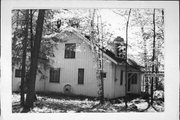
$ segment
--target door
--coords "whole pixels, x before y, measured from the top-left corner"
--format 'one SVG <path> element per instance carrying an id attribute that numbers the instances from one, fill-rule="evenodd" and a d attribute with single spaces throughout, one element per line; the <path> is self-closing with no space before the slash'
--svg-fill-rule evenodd
<path id="1" fill-rule="evenodd" d="M 137 77 L 138 79 L 137 74 L 138 73 L 128 73 L 128 82 L 127 91 L 129 92 L 133 92 L 133 93 L 137 91 L 138 87 L 137 82 Z"/>
<path id="2" fill-rule="evenodd" d="M 131 79 L 132 73 L 128 73 L 128 89 L 127 87 L 128 91 L 129 93 L 131 89 Z"/>

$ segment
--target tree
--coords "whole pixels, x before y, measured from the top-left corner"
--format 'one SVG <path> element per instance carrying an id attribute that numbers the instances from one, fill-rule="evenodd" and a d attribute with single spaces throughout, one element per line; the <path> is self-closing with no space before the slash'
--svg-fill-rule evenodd
<path id="1" fill-rule="evenodd" d="M 21 106 L 25 105 L 24 104 L 24 84 L 26 73 L 26 53 L 27 45 L 28 37 L 28 33 L 29 19 L 29 10 L 26 10 L 26 15 L 25 20 L 26 24 L 24 36 L 25 36 L 23 42 L 23 52 L 22 63 L 22 67 L 21 82 L 21 88 L 20 86 L 21 90 Z"/>
<path id="2" fill-rule="evenodd" d="M 126 63 L 125 72 L 126 70 L 125 75 L 125 104 L 126 110 L 128 106 L 127 103 L 127 86 L 128 76 L 127 72 L 128 60 L 127 56 L 128 44 L 128 33 L 129 21 L 131 13 L 131 9 L 129 9 L 129 12 L 126 26 L 126 56 L 125 54 L 126 59 Z"/>
<path id="3" fill-rule="evenodd" d="M 156 27 L 155 20 L 155 10 L 154 8 L 153 17 L 153 28 L 154 26 L 153 30 L 153 34 L 154 32 L 153 37 L 153 50 L 152 63 L 153 63 L 152 66 L 152 73 L 156 72 L 155 71 L 154 69 L 155 67 L 154 63 L 155 59 L 155 49 L 156 45 L 155 47 L 156 43 L 156 31 L 155 33 L 156 29 L 155 25 Z M 153 91 L 154 87 L 154 77 L 152 77 L 151 80 L 151 103 L 149 104 L 153 105 L 153 95 L 154 89 Z"/>
<path id="4" fill-rule="evenodd" d="M 102 55 L 103 55 L 100 51 L 100 47 L 103 48 L 103 46 L 100 46 L 99 43 L 101 38 L 99 38 L 100 34 L 99 29 L 99 23 L 97 23 L 97 32 L 95 29 L 95 15 L 97 10 L 95 9 L 94 10 L 93 8 L 92 13 L 90 9 L 91 18 L 91 25 L 90 23 L 91 29 L 91 36 L 90 34 L 91 46 L 93 47 L 91 47 L 94 53 L 97 64 L 96 79 L 97 77 L 98 86 L 99 90 L 98 91 L 98 95 L 100 99 L 100 104 L 104 104 L 104 86 L 103 88 L 104 84 L 102 75 L 103 71 L 103 60 Z M 97 19 L 99 20 L 99 16 Z M 97 38 L 99 39 L 96 39 Z"/>
<path id="5" fill-rule="evenodd" d="M 43 24 L 44 20 L 45 10 L 39 10 L 37 22 L 36 28 L 36 32 L 34 42 L 34 46 L 32 51 L 30 52 L 32 52 L 32 56 L 31 56 L 32 58 L 30 70 L 30 79 L 27 81 L 28 83 L 27 95 L 26 100 L 25 109 L 31 109 L 29 108 L 33 107 L 34 98 L 35 94 L 35 86 L 36 76 L 37 70 L 38 60 L 39 52 L 41 44 L 42 33 L 43 29 Z"/>

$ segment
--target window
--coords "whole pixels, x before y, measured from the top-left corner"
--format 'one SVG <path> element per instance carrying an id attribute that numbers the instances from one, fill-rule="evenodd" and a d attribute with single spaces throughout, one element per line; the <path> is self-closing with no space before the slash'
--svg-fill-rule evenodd
<path id="1" fill-rule="evenodd" d="M 16 69 L 15 72 L 15 77 L 21 77 L 21 69 Z"/>
<path id="2" fill-rule="evenodd" d="M 128 78 L 131 82 L 131 84 L 137 84 L 137 73 L 129 73 L 128 76 Z"/>
<path id="3" fill-rule="evenodd" d="M 76 44 L 74 43 L 67 43 L 69 44 L 65 44 L 65 58 L 75 58 L 75 54 Z"/>
<path id="4" fill-rule="evenodd" d="M 137 73 L 133 74 L 132 79 L 132 84 L 137 84 L 137 74 L 135 74 Z"/>
<path id="5" fill-rule="evenodd" d="M 121 76 L 120 81 L 120 85 L 124 84 L 123 83 L 123 70 L 121 70 L 121 75 L 120 73 Z"/>
<path id="6" fill-rule="evenodd" d="M 50 82 L 55 83 L 59 83 L 60 79 L 60 68 L 51 68 L 50 71 Z"/>
<path id="7" fill-rule="evenodd" d="M 101 76 L 102 78 L 106 78 L 106 72 L 101 72 Z"/>
<path id="8" fill-rule="evenodd" d="M 83 68 L 79 68 L 78 71 L 78 84 L 84 84 L 84 69 Z"/>

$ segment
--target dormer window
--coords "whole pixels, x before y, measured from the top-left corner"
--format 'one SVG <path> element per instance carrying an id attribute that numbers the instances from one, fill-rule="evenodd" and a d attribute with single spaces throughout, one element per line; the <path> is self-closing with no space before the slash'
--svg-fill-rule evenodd
<path id="1" fill-rule="evenodd" d="M 75 58 L 75 54 L 76 44 L 74 43 L 68 43 L 66 44 L 65 45 L 65 56 L 63 57 L 68 58 Z"/>

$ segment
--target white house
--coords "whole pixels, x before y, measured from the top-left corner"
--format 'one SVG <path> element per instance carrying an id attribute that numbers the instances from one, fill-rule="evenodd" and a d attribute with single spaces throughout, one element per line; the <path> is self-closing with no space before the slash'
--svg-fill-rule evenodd
<path id="1" fill-rule="evenodd" d="M 98 97 L 98 87 L 97 83 L 98 83 L 96 76 L 97 67 L 97 63 L 95 57 L 95 53 L 91 49 L 91 45 L 89 40 L 81 34 L 74 28 L 69 28 L 71 29 L 66 29 L 59 33 L 55 35 L 51 38 L 56 38 L 61 41 L 55 49 L 54 47 L 54 57 L 51 57 L 51 67 L 45 71 L 43 68 L 40 68 L 43 74 L 38 73 L 36 81 L 36 91 L 47 92 L 72 93 L 70 94 L 90 96 Z M 104 85 L 104 98 L 114 98 L 126 95 L 125 94 L 125 63 L 122 58 L 119 58 L 116 54 L 117 52 L 114 53 L 108 50 L 104 49 L 103 52 L 103 57 Z M 141 92 L 141 84 L 142 74 L 138 65 L 134 61 L 129 59 L 128 62 L 128 90 L 127 88 L 128 93 L 135 93 L 137 94 Z M 13 91 L 19 90 L 20 82 L 21 79 L 20 76 L 21 71 L 16 66 L 13 70 L 12 79 L 12 87 Z M 118 41 L 116 41 L 114 46 L 118 46 Z"/>

